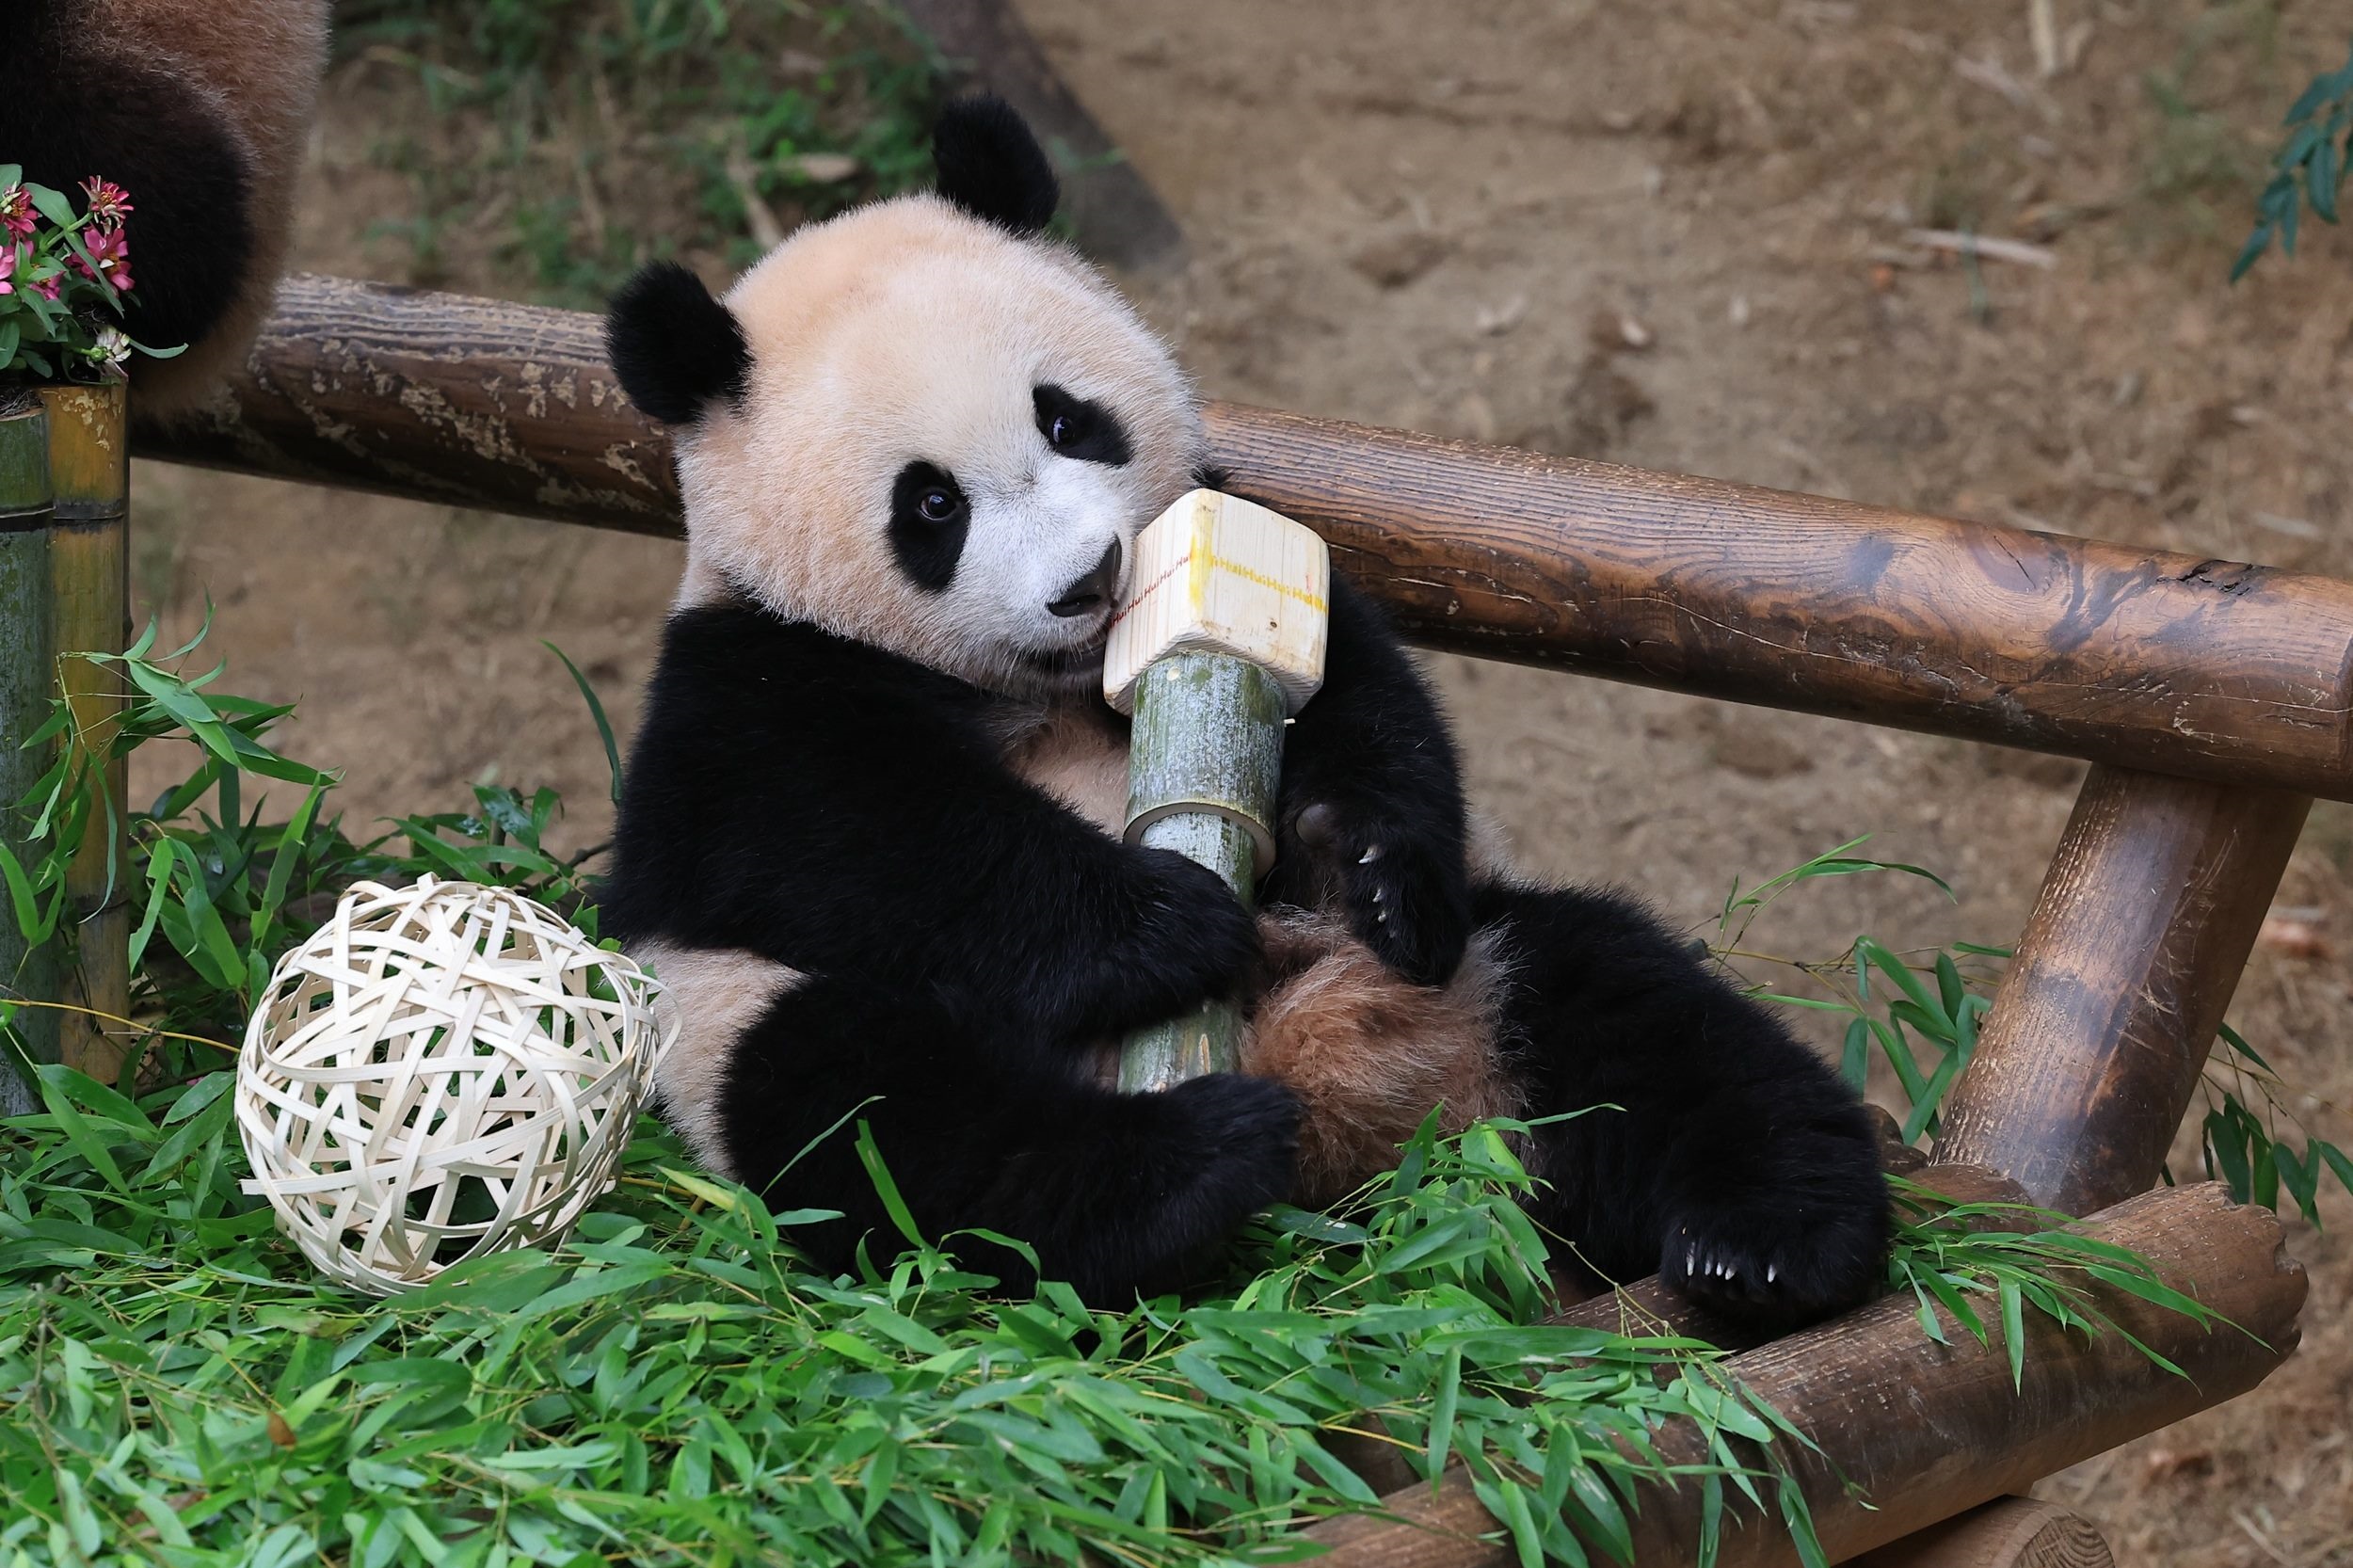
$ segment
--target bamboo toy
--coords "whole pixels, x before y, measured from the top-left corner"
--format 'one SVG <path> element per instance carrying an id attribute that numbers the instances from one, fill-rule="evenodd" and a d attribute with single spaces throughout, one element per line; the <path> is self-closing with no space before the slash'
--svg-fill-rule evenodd
<path id="1" fill-rule="evenodd" d="M 1127 840 L 1177 851 L 1216 872 L 1249 908 L 1257 879 L 1272 865 L 1284 727 L 1322 683 L 1330 584 L 1329 552 L 1315 532 L 1269 509 L 1208 488 L 1182 497 L 1138 536 L 1130 600 L 1114 619 L 1106 655 L 1104 695 L 1115 709 L 1133 715 Z M 1165 1088 L 1189 1078 L 1236 1065 L 1238 1016 L 1231 1006 L 1213 1003 L 1196 1012 L 1135 1032 L 1123 1046 L 1120 1086 L 1131 1092 Z"/>
<path id="2" fill-rule="evenodd" d="M 22 863 L 30 848 L 20 835 L 17 805 L 47 768 L 47 751 L 24 747 L 23 740 L 47 719 L 54 657 L 50 611 L 52 497 L 46 418 L 38 402 L 0 414 L 0 838 Z M 0 900 L 0 994 L 40 1001 L 55 1000 L 51 949 L 28 947 L 7 903 Z M 36 1060 L 55 1060 L 58 1015 L 50 1009 L 31 1008 L 18 1011 L 12 1024 Z M 38 1107 L 30 1086 L 0 1065 L 0 1114 L 21 1114 Z"/>

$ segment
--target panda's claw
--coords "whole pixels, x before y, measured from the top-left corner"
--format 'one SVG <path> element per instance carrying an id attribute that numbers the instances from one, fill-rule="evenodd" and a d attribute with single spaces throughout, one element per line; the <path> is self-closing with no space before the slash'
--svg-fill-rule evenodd
<path id="1" fill-rule="evenodd" d="M 1821 1319 L 1865 1299 L 1878 1283 L 1884 1246 L 1881 1219 L 1874 1212 L 1832 1217 L 1817 1208 L 1809 1217 L 1769 1204 L 1734 1202 L 1692 1205 L 1666 1224 L 1660 1272 L 1663 1283 L 1699 1306 L 1728 1318 L 1781 1329 Z"/>
<path id="2" fill-rule="evenodd" d="M 1324 901 L 1337 894 L 1355 934 L 1389 969 L 1416 984 L 1440 984 L 1453 974 L 1468 940 L 1470 920 L 1466 870 L 1459 841 L 1441 832 L 1421 832 L 1408 808 L 1377 798 L 1317 799 L 1299 807 L 1289 822 L 1289 845 L 1312 870 L 1295 888 Z"/>

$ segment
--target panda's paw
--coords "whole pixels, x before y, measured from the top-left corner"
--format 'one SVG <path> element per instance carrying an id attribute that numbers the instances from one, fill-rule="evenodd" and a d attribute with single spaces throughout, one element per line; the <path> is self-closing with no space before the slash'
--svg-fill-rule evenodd
<path id="1" fill-rule="evenodd" d="M 1133 1021 L 1141 1023 L 1163 1017 L 1209 1000 L 1241 996 L 1259 961 L 1261 945 L 1256 918 L 1215 872 L 1173 850 L 1139 850 L 1146 882 L 1134 934 L 1133 952 L 1120 956 L 1119 968 L 1130 980 L 1143 1010 Z"/>
<path id="2" fill-rule="evenodd" d="M 1353 932 L 1394 972 L 1416 984 L 1440 984 L 1451 977 L 1464 956 L 1470 928 L 1467 873 L 1461 845 L 1441 835 L 1418 831 L 1395 819 L 1385 822 L 1371 815 L 1320 802 L 1301 812 L 1295 825 L 1301 841 L 1334 872 Z"/>
<path id="3" fill-rule="evenodd" d="M 1279 1080 L 1227 1072 L 1204 1075 L 1163 1092 L 1172 1103 L 1181 1107 L 1194 1148 L 1207 1157 L 1202 1162 L 1203 1179 L 1218 1186 L 1239 1215 L 1253 1212 L 1288 1196 L 1293 1183 L 1304 1109 L 1299 1095 Z"/>
<path id="4" fill-rule="evenodd" d="M 1694 1304 L 1724 1317 L 1781 1330 L 1818 1320 L 1868 1300 L 1882 1284 L 1887 1245 L 1885 1212 L 1862 1206 L 1849 1214 L 1745 1203 L 1689 1207 L 1671 1221 L 1663 1243 L 1659 1272 L 1664 1283 Z"/>

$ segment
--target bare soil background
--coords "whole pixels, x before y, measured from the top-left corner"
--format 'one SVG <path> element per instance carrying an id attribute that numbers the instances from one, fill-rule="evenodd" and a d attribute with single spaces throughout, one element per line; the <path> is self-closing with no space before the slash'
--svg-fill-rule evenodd
<path id="1" fill-rule="evenodd" d="M 1028 0 L 1022 8 L 1061 71 L 1171 204 L 1193 244 L 1185 270 L 1135 287 L 1210 395 L 2353 577 L 2353 240 L 2313 225 L 2296 261 L 2271 256 L 2236 290 L 2223 286 L 2277 115 L 2310 74 L 2343 58 L 2349 16 L 2319 4 L 2057 0 L 2064 69 L 2037 73 L 2024 6 L 1904 0 L 1350 0 L 1344 4 Z M 306 760 L 345 767 L 348 818 L 458 806 L 472 779 L 553 783 L 569 802 L 568 840 L 593 844 L 610 824 L 601 746 L 545 637 L 588 670 L 627 738 L 680 555 L 676 545 L 141 464 L 136 479 L 136 594 L 174 631 L 191 630 L 211 598 L 232 689 L 302 703 L 287 743 Z M 1448 658 L 1433 664 L 1463 734 L 1476 795 L 1543 873 L 1634 885 L 1677 920 L 1705 926 L 1736 875 L 1752 882 L 1864 832 L 1872 853 L 1944 872 L 1959 904 L 1904 878 L 1847 878 L 1801 894 L 1754 934 L 1782 952 L 1824 957 L 1862 929 L 1900 944 L 2010 938 L 2022 922 L 2081 772 L 2064 761 Z M 2291 1221 L 2291 1248 L 2313 1271 L 2303 1351 L 2257 1394 L 2049 1480 L 2041 1490 L 2099 1520 L 2127 1564 L 2353 1564 L 2353 1247 Z M 2318 807 L 2278 901 L 2319 940 L 2260 947 L 2232 1016 L 2305 1096 L 2294 1109 L 2329 1137 L 2353 1129 L 2353 808 Z M 364 60 L 338 69 L 314 143 L 296 264 L 400 280 L 408 262 L 380 226 L 412 216 L 413 190 L 378 154 L 430 113 L 410 77 Z M 1907 243 L 1908 230 L 1966 226 L 2049 245 L 2051 269 L 1958 259 Z M 454 287 L 520 296 L 528 285 L 458 246 Z M 2194 1131 L 2176 1147 L 2176 1172 L 2198 1170 Z"/>

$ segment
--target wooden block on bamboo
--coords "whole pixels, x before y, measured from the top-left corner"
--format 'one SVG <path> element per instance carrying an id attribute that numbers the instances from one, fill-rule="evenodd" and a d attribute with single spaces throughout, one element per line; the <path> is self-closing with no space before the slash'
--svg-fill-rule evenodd
<path id="1" fill-rule="evenodd" d="M 1167 654 L 1214 651 L 1243 658 L 1268 671 L 1282 690 L 1288 711 L 1295 714 L 1322 684 L 1330 588 L 1330 556 L 1315 531 L 1256 504 L 1203 488 L 1187 493 L 1146 527 L 1137 539 L 1131 596 L 1113 621 L 1106 656 L 1104 692 L 1112 708 L 1132 713 L 1135 687 L 1145 670 Z"/>

